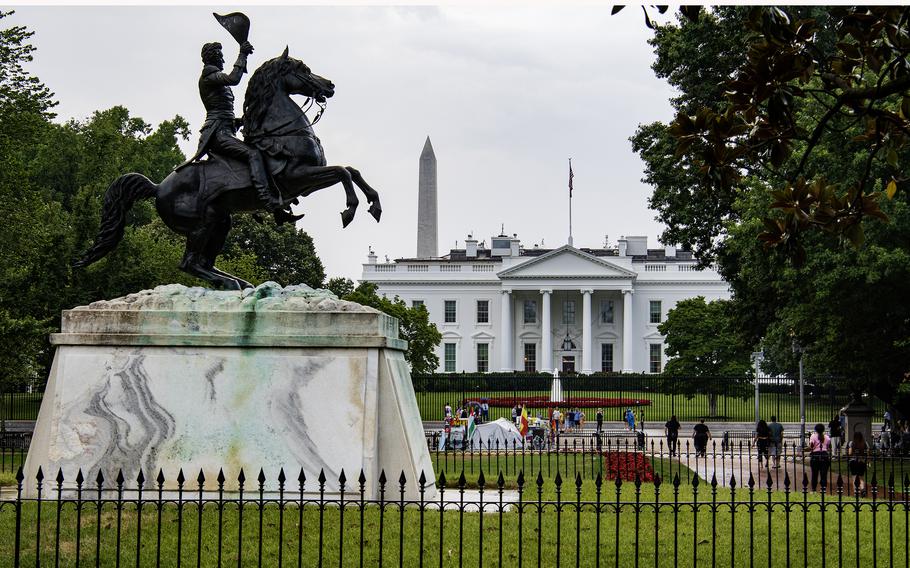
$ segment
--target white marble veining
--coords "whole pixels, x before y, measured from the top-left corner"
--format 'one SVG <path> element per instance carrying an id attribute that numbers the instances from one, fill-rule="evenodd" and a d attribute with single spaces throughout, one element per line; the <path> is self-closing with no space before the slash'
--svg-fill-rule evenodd
<path id="1" fill-rule="evenodd" d="M 235 492 L 241 467 L 246 477 L 245 491 L 257 490 L 259 468 L 266 474 L 266 491 L 276 491 L 278 471 L 284 467 L 288 489 L 296 491 L 298 472 L 303 468 L 307 491 L 317 491 L 320 470 L 327 476 L 325 491 L 338 492 L 338 477 L 343 468 L 351 491 L 362 469 L 367 477 L 367 496 L 375 494 L 380 467 L 396 482 L 401 471 L 414 481 L 422 470 L 431 481 L 434 477 L 404 355 L 380 313 L 371 309 L 321 310 L 293 295 L 285 302 L 271 301 L 268 310 L 282 319 L 259 319 L 259 304 L 233 310 L 222 301 L 192 303 L 181 296 L 170 305 L 166 318 L 161 317 L 165 294 L 143 294 L 141 300 L 112 302 L 69 311 L 71 326 L 56 336 L 57 350 L 26 466 L 26 492 L 34 492 L 32 480 L 40 465 L 49 479 L 61 468 L 70 488 L 80 467 L 85 477 L 93 482 L 99 470 L 111 481 L 120 469 L 131 487 L 140 469 L 149 481 L 163 470 L 167 489 L 176 489 L 177 472 L 183 467 L 188 489 L 198 489 L 195 478 L 202 469 L 208 489 L 216 489 L 215 479 L 222 468 L 227 479 L 224 489 Z M 220 331 L 215 325 L 197 327 L 200 345 L 196 345 L 188 320 L 216 322 L 221 316 L 251 311 L 258 322 L 247 337 L 229 336 L 215 345 L 206 339 Z M 163 333 L 156 325 L 168 319 L 179 322 L 180 334 Z M 298 333 L 288 333 L 281 323 L 298 327 Z M 269 299 L 282 296 L 269 287 Z M 313 319 L 314 312 L 331 319 Z M 266 345 L 281 334 L 276 346 Z"/>

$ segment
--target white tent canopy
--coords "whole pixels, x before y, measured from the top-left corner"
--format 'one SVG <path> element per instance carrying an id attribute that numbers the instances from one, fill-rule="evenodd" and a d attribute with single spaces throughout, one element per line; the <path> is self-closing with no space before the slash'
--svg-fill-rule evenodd
<path id="1" fill-rule="evenodd" d="M 514 443 L 515 447 L 521 447 L 524 443 L 521 435 L 515 424 L 505 418 L 500 418 L 495 421 L 476 425 L 475 431 L 471 439 L 475 448 L 481 447 L 485 449 L 489 448 L 496 449 L 497 447 L 501 449 L 512 448 Z"/>

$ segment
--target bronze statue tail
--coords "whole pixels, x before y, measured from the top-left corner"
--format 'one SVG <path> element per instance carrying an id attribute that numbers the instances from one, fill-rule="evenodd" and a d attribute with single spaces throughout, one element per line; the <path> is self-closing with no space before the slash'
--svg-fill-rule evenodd
<path id="1" fill-rule="evenodd" d="M 126 223 L 126 215 L 137 200 L 150 198 L 156 195 L 158 187 L 142 174 L 130 173 L 120 177 L 111 184 L 105 194 L 103 203 L 101 224 L 93 246 L 78 260 L 73 263 L 73 268 L 79 268 L 87 266 L 99 260 L 116 247 L 123 237 Z"/>

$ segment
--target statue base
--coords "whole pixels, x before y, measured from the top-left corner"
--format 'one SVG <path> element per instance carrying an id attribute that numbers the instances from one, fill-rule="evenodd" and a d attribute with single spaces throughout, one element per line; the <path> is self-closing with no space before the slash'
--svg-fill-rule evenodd
<path id="1" fill-rule="evenodd" d="M 367 497 L 377 497 L 381 471 L 397 491 L 400 473 L 407 477 L 407 498 L 416 498 L 420 473 L 427 475 L 427 499 L 435 494 L 435 478 L 404 353 L 407 344 L 397 337 L 397 320 L 373 309 L 338 299 L 327 291 L 265 283 L 254 290 L 222 292 L 171 285 L 63 312 L 61 333 L 52 335 L 56 353 L 24 470 L 26 495 L 36 496 L 36 473 L 42 467 L 45 491 L 56 488 L 58 470 L 63 472 L 65 490 L 74 489 L 80 468 L 88 487 L 97 488 L 97 474 L 102 472 L 106 487 L 114 489 L 118 472 L 123 471 L 125 489 L 135 489 L 140 469 L 146 481 L 145 490 L 158 489 L 156 478 L 161 470 L 166 491 L 178 489 L 178 472 L 183 469 L 186 490 L 199 491 L 198 474 L 203 471 L 206 490 L 217 491 L 219 470 L 225 474 L 224 491 L 237 491 L 241 469 L 245 477 L 244 491 L 258 494 L 260 468 L 265 476 L 265 492 L 277 492 L 280 469 L 285 471 L 284 491 L 299 491 L 298 475 L 304 470 L 304 492 L 318 492 L 320 472 L 325 474 L 325 492 L 339 492 L 339 478 L 344 471 L 346 492 L 359 492 L 358 478 L 363 470 Z"/>

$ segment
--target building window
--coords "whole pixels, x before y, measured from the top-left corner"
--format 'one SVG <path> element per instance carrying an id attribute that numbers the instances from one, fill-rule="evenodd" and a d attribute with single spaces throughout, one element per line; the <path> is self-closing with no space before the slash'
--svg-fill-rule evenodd
<path id="1" fill-rule="evenodd" d="M 562 356 L 562 371 L 568 373 L 575 372 L 575 356 Z"/>
<path id="2" fill-rule="evenodd" d="M 575 324 L 575 317 L 576 313 L 575 308 L 575 300 L 566 300 L 563 305 L 563 324 L 569 325 L 570 324 Z"/>
<path id="3" fill-rule="evenodd" d="M 601 372 L 613 372 L 613 349 L 614 345 L 611 343 L 605 343 L 601 345 Z"/>
<path id="4" fill-rule="evenodd" d="M 649 304 L 649 322 L 652 324 L 656 324 L 661 323 L 662 319 L 661 308 L 661 300 L 651 300 Z"/>
<path id="5" fill-rule="evenodd" d="M 456 323 L 457 319 L 456 318 L 457 311 L 456 310 L 456 300 L 444 300 L 444 323 Z"/>
<path id="6" fill-rule="evenodd" d="M 600 305 L 601 321 L 602 324 L 610 324 L 614 323 L 614 300 L 602 300 Z"/>
<path id="7" fill-rule="evenodd" d="M 478 300 L 477 302 L 476 323 L 489 323 L 489 300 Z"/>
<path id="8" fill-rule="evenodd" d="M 649 344 L 649 373 L 662 373 L 662 344 Z"/>
<path id="9" fill-rule="evenodd" d="M 411 305 L 412 308 L 417 308 L 421 306 L 425 306 L 425 304 L 424 300 L 412 300 Z"/>
<path id="10" fill-rule="evenodd" d="M 456 343 L 444 343 L 444 371 L 448 373 L 452 373 L 456 372 Z"/>
<path id="11" fill-rule="evenodd" d="M 529 372 L 536 372 L 537 369 L 536 364 L 536 343 L 524 343 L 524 371 Z"/>
<path id="12" fill-rule="evenodd" d="M 535 324 L 537 321 L 537 304 L 536 300 L 524 300 L 524 315 L 523 322 L 526 324 Z"/>
<path id="13" fill-rule="evenodd" d="M 477 372 L 480 372 L 484 373 L 489 371 L 489 343 L 477 343 Z"/>

